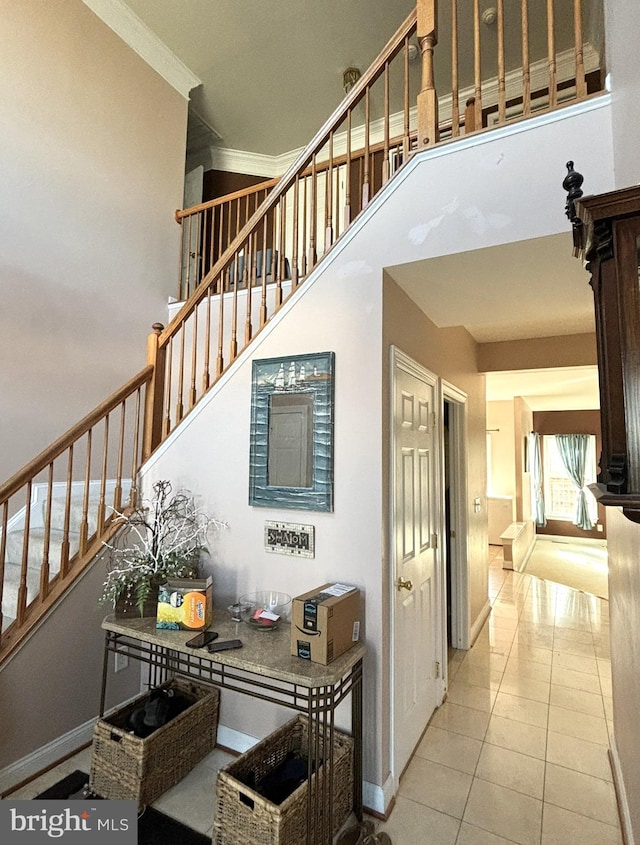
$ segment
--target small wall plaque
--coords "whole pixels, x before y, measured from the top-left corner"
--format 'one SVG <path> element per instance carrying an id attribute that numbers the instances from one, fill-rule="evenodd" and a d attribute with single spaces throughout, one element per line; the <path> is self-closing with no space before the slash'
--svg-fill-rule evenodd
<path id="1" fill-rule="evenodd" d="M 269 521 L 265 521 L 265 550 L 270 552 L 310 558 L 315 557 L 315 531 L 314 526 L 310 525 Z"/>

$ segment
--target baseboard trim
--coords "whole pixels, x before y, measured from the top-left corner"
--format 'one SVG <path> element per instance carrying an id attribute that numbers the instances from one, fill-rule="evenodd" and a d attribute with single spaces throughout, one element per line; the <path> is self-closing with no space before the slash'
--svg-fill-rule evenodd
<path id="1" fill-rule="evenodd" d="M 623 840 L 626 845 L 635 845 L 635 840 L 632 828 L 629 807 L 629 802 L 627 797 L 621 765 L 616 743 L 615 736 L 611 736 L 609 755 L 611 765 L 616 796 L 620 818 Z"/>
<path id="2" fill-rule="evenodd" d="M 57 764 L 63 759 L 71 756 L 92 741 L 95 719 L 91 719 L 68 733 L 0 771 L 0 795 L 11 792 L 20 784 L 28 781 L 47 769 Z M 381 818 L 386 818 L 387 810 L 392 804 L 394 797 L 392 778 L 388 778 L 384 786 L 379 786 L 363 780 L 363 801 L 365 810 Z M 256 743 L 259 739 L 219 724 L 217 732 L 217 744 L 224 747 L 233 753 L 244 753 Z"/>
<path id="3" fill-rule="evenodd" d="M 56 765 L 63 759 L 73 755 L 92 741 L 95 719 L 91 719 L 73 730 L 42 747 L 0 771 L 0 794 L 12 790 L 21 783 L 29 780 L 49 768 Z"/>

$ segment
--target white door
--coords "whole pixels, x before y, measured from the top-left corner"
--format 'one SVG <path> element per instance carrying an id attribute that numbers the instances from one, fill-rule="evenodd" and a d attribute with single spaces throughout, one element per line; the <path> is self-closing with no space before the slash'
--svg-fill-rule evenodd
<path id="1" fill-rule="evenodd" d="M 393 654 L 394 768 L 396 780 L 400 776 L 417 744 L 438 701 L 437 668 L 442 609 L 439 593 L 437 537 L 439 489 L 436 433 L 436 378 L 394 348 L 394 405 L 392 430 L 393 468 L 394 641 Z"/>

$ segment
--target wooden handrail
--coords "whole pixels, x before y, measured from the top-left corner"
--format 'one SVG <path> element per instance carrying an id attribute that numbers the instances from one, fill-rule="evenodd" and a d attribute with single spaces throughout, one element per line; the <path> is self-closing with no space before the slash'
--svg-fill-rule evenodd
<path id="1" fill-rule="evenodd" d="M 246 187 L 233 192 L 181 210 L 179 209 L 175 211 L 175 220 L 180 223 L 185 218 L 206 210 L 240 199 L 253 195 L 258 192 L 270 189 L 278 184 L 280 178 L 273 178 Z"/>
<path id="2" fill-rule="evenodd" d="M 165 345 L 199 304 L 208 294 L 208 284 L 224 269 L 229 265 L 233 257 L 259 222 L 276 204 L 279 199 L 291 186 L 300 173 L 311 160 L 315 152 L 323 147 L 332 132 L 344 121 L 345 117 L 359 101 L 369 87 L 383 72 L 385 63 L 389 60 L 403 47 L 406 32 L 416 24 L 417 12 L 414 8 L 369 68 L 361 77 L 338 107 L 334 111 L 278 182 L 277 188 L 272 190 L 222 255 L 203 279 L 199 287 L 190 297 L 179 312 L 161 334 L 159 340 L 159 345 Z"/>
<path id="3" fill-rule="evenodd" d="M 147 366 L 78 422 L 9 479 L 0 486 L 0 505 L 14 495 L 32 479 L 49 466 L 52 462 L 66 451 L 71 445 L 82 437 L 104 417 L 116 408 L 137 389 L 151 380 L 154 368 Z"/>

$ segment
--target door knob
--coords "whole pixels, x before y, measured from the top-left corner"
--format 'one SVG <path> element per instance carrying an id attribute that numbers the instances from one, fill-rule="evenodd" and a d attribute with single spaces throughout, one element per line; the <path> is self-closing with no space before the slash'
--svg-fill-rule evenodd
<path id="1" fill-rule="evenodd" d="M 410 592 L 413 588 L 412 580 L 404 580 L 400 577 L 397 582 L 397 589 L 400 590 L 405 589 Z"/>

